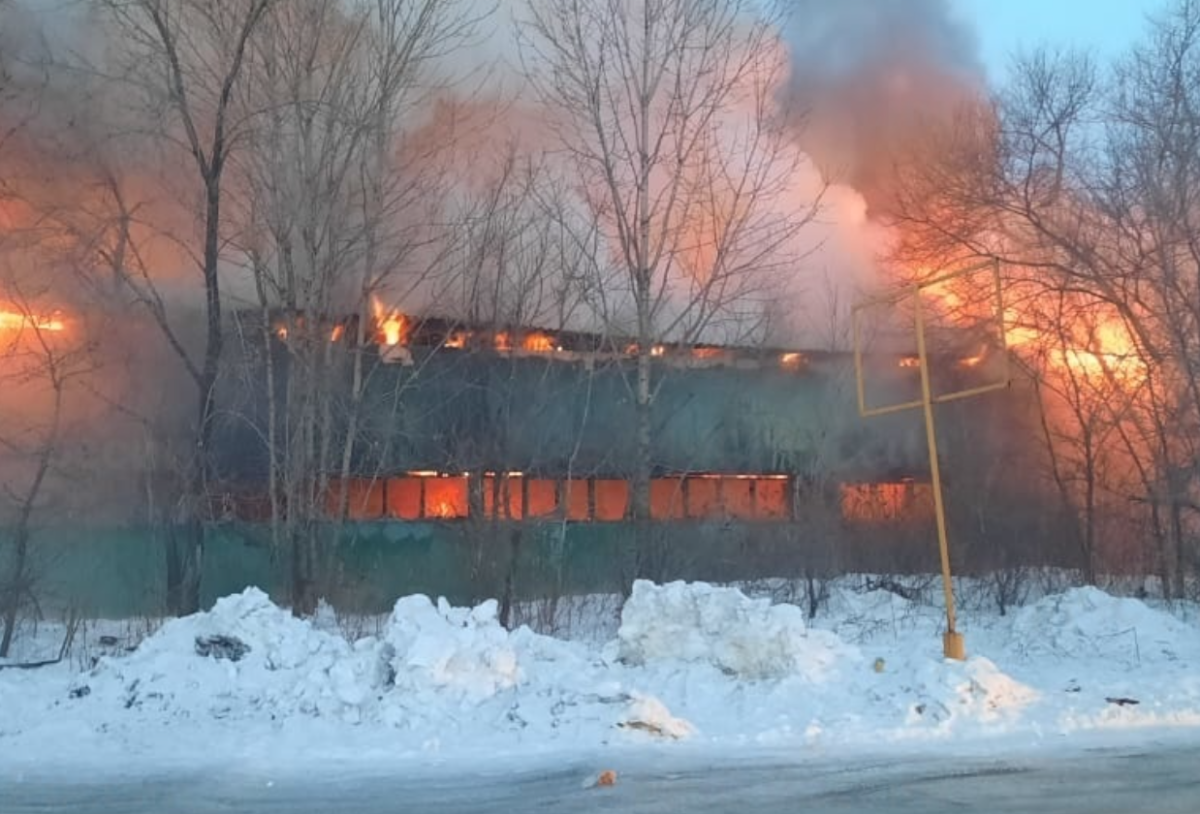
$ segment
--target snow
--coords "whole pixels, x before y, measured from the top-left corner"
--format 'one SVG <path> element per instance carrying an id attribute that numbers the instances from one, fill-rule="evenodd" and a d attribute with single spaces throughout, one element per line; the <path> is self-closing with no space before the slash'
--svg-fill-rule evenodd
<path id="1" fill-rule="evenodd" d="M 618 633 L 620 659 L 630 664 L 644 664 L 670 660 L 708 663 L 731 675 L 746 679 L 782 678 L 799 674 L 811 681 L 826 680 L 839 664 L 860 658 L 857 650 L 832 634 L 807 630 L 802 610 L 792 605 L 773 605 L 766 599 L 749 599 L 738 589 L 676 582 L 661 586 L 638 580 L 625 607 Z"/>
<path id="2" fill-rule="evenodd" d="M 351 635 L 327 606 L 312 621 L 295 618 L 255 588 L 222 599 L 208 612 L 166 622 L 130 650 L 130 628 L 96 625 L 120 641 L 86 648 L 60 664 L 31 670 L 0 669 L 0 774 L 70 766 L 115 771 L 170 765 L 205 766 L 449 765 L 560 759 L 566 752 L 711 748 L 727 755 L 765 748 L 808 751 L 967 747 L 992 743 L 1050 744 L 1170 730 L 1200 734 L 1200 630 L 1195 615 L 1081 587 L 1047 595 L 1002 617 L 981 604 L 961 616 L 969 657 L 961 663 L 941 658 L 942 610 L 926 595 L 909 599 L 846 579 L 832 586 L 827 607 L 812 621 L 800 608 L 701 583 L 636 584 L 612 637 L 598 642 L 601 626 L 575 621 L 586 634 L 572 640 L 499 625 L 495 601 L 464 609 L 424 596 L 402 597 L 372 635 Z M 213 636 L 245 645 L 201 656 L 196 647 Z M 40 638 L 50 652 L 58 649 L 48 628 Z"/>

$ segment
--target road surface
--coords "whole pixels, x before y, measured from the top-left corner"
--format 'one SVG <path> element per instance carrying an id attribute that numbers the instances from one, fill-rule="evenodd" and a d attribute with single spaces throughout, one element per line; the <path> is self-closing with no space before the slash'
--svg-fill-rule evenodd
<path id="1" fill-rule="evenodd" d="M 492 776 L 437 774 L 415 779 L 340 775 L 321 780 L 309 776 L 269 780 L 254 775 L 216 776 L 176 773 L 141 779 L 85 782 L 0 778 L 0 811 L 9 814 L 68 812 L 79 814 L 407 814 L 513 813 L 562 811 L 642 813 L 669 812 L 734 812 L 738 814 L 793 814 L 797 812 L 891 812 L 907 814 L 1035 812 L 1050 814 L 1152 811 L 1156 814 L 1196 814 L 1200 809 L 1200 749 L 1199 745 L 1146 750 L 1098 750 L 1065 758 L 1040 757 L 943 759 L 931 757 L 823 761 L 799 760 L 755 764 L 688 761 L 667 768 L 655 761 L 614 761 L 620 776 L 615 787 L 584 789 L 583 782 L 595 766 L 572 765 L 553 770 Z"/>

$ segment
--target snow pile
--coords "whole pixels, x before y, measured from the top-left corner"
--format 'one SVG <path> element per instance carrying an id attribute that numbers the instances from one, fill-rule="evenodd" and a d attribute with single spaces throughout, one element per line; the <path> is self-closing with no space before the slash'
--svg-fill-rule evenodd
<path id="1" fill-rule="evenodd" d="M 510 639 L 510 634 L 498 621 L 496 601 L 491 600 L 471 609 L 452 607 L 442 598 L 435 605 L 427 596 L 417 595 L 397 600 L 385 636 L 397 688 L 411 691 L 430 687 L 451 690 L 469 699 L 482 700 L 517 685 L 522 679 L 517 653 Z"/>
<path id="2" fill-rule="evenodd" d="M 654 736 L 678 740 L 688 738 L 697 732 L 695 728 L 689 721 L 673 716 L 664 703 L 656 697 L 636 694 L 631 700 L 623 718 L 617 726 L 647 733 Z"/>
<path id="3" fill-rule="evenodd" d="M 1033 605 L 1020 609 L 1014 616 L 1009 647 L 1016 654 L 1028 657 L 1054 657 L 1074 660 L 1095 657 L 1114 659 L 1130 665 L 1178 660 L 1183 654 L 1197 655 L 1198 638 L 1196 629 L 1164 612 L 1153 609 L 1140 600 L 1112 596 L 1094 587 L 1081 587 L 1041 599 Z"/>
<path id="4" fill-rule="evenodd" d="M 802 610 L 792 605 L 773 605 L 766 599 L 749 599 L 740 590 L 695 583 L 675 582 L 660 586 L 638 580 L 623 611 L 618 635 L 620 659 L 631 664 L 645 664 L 660 660 L 709 663 L 729 675 L 749 679 L 767 679 L 798 675 L 814 682 L 827 680 L 843 660 L 859 660 L 859 652 L 829 632 L 807 630 Z"/>
<path id="5" fill-rule="evenodd" d="M 909 673 L 916 676 L 910 684 L 908 710 L 904 724 L 917 728 L 930 727 L 945 731 L 961 726 L 996 725 L 1015 721 L 1023 709 L 1038 699 L 1039 693 L 1002 672 L 993 662 L 984 657 L 973 657 L 962 663 L 923 662 Z"/>
<path id="6" fill-rule="evenodd" d="M 749 598 L 738 590 L 701 584 L 638 582 L 624 609 L 616 639 L 603 645 L 545 637 L 523 627 L 510 632 L 499 624 L 495 601 L 464 609 L 420 595 L 398 600 L 379 635 L 349 641 L 327 608 L 313 621 L 297 619 L 255 589 L 222 599 L 209 611 L 169 622 L 131 653 L 113 650 L 90 671 L 76 674 L 68 663 L 38 670 L 0 670 L 0 764 L 132 755 L 149 762 L 161 753 L 188 762 L 217 755 L 224 760 L 276 764 L 283 754 L 301 760 L 372 755 L 388 762 L 434 755 L 466 760 L 507 753 L 557 755 L 567 748 L 594 750 L 629 743 L 689 741 L 716 747 L 855 747 L 1006 735 L 1033 737 L 1140 726 L 1200 726 L 1200 630 L 1136 600 L 1114 598 L 1090 588 L 1048 597 L 1007 617 L 984 615 L 963 620 L 970 659 L 958 663 L 941 657 L 941 611 L 935 606 L 885 593 L 837 589 L 819 627 L 806 624 L 801 609 Z M 191 735 L 184 743 L 175 735 L 182 724 Z"/>
<path id="7" fill-rule="evenodd" d="M 156 709 L 177 717 L 192 718 L 207 715 L 219 718 L 246 714 L 335 716 L 357 722 L 371 690 L 379 686 L 384 677 L 375 640 L 365 639 L 351 645 L 342 637 L 319 630 L 274 605 L 264 592 L 251 587 L 242 593 L 219 599 L 211 611 L 168 622 L 127 658 L 105 657 L 92 672 L 79 678 L 78 685 L 103 700 L 119 696 L 125 708 Z M 235 640 L 249 648 L 237 659 L 198 656 L 203 644 L 217 637 Z"/>

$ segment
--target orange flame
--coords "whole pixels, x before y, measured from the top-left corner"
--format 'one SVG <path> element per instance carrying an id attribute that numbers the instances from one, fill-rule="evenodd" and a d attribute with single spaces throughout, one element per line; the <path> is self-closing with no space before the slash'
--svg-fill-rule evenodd
<path id="1" fill-rule="evenodd" d="M 468 340 L 469 334 L 463 331 L 456 331 L 446 338 L 444 345 L 446 348 L 457 349 L 465 348 Z"/>
<path id="2" fill-rule="evenodd" d="M 1098 308 L 1079 304 L 1079 321 L 1048 332 L 1039 326 L 1049 323 L 1050 315 L 1036 313 L 1037 295 L 1025 297 L 1025 304 L 1005 307 L 1003 317 L 1004 342 L 1009 348 L 1037 353 L 1049 370 L 1062 374 L 1068 372 L 1090 378 L 1107 378 L 1123 383 L 1135 383 L 1142 380 L 1146 365 L 1124 322 L 1117 313 L 1101 313 Z M 994 318 L 994 297 L 982 282 L 964 277 L 926 288 L 939 310 L 953 321 L 987 321 Z M 959 360 L 963 367 L 976 367 L 983 361 L 984 352 Z M 916 361 L 901 360 L 901 366 L 916 366 Z M 1015 302 L 1021 302 L 1018 282 L 1017 298 L 1006 297 Z M 918 271 L 916 278 L 928 275 Z"/>
<path id="3" fill-rule="evenodd" d="M 556 350 L 557 345 L 552 336 L 543 332 L 531 332 L 524 337 L 522 343 L 522 348 L 527 351 L 542 353 L 547 353 Z"/>
<path id="4" fill-rule="evenodd" d="M 905 356 L 900 359 L 898 363 L 899 367 L 904 368 L 916 368 L 920 367 L 920 360 L 918 356 Z"/>
<path id="5" fill-rule="evenodd" d="M 964 367 L 977 367 L 983 362 L 985 355 L 985 351 L 981 349 L 981 351 L 971 356 L 960 359 L 959 364 Z"/>
<path id="6" fill-rule="evenodd" d="M 35 329 L 40 331 L 61 332 L 65 330 L 65 322 L 56 314 L 45 316 L 28 314 L 17 311 L 0 310 L 0 331 L 18 331 L 26 329 Z"/>
<path id="7" fill-rule="evenodd" d="M 372 296 L 372 306 L 377 327 L 382 345 L 393 346 L 407 344 L 408 335 L 410 327 L 408 318 L 396 309 L 386 310 L 377 297 Z"/>
<path id="8" fill-rule="evenodd" d="M 783 368 L 790 370 L 794 370 L 800 368 L 804 363 L 805 359 L 803 354 L 798 352 L 784 352 L 780 358 L 780 363 Z"/>
<path id="9" fill-rule="evenodd" d="M 507 331 L 497 332 L 494 338 L 494 346 L 497 351 L 505 352 L 513 350 L 510 336 Z"/>

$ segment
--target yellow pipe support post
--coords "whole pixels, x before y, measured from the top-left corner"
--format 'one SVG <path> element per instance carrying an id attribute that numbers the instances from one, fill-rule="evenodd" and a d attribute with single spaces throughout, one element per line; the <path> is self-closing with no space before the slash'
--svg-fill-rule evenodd
<path id="1" fill-rule="evenodd" d="M 965 659 L 965 643 L 962 635 L 957 630 L 944 501 L 942 489 L 934 412 L 925 334 L 924 317 L 921 305 L 921 290 L 919 286 L 914 288 L 914 306 L 924 419 L 927 440 L 943 586 L 946 606 L 947 629 L 943 638 L 943 651 L 946 658 L 961 660 Z"/>
<path id="2" fill-rule="evenodd" d="M 934 410 L 935 405 L 982 394 L 1009 387 L 1010 380 L 999 260 L 993 260 L 963 269 L 890 294 L 861 302 L 852 311 L 855 371 L 860 416 L 872 417 L 919 408 L 923 410 L 927 441 L 946 609 L 947 627 L 943 637 L 943 650 L 945 657 L 958 660 L 965 659 L 965 641 L 956 628 L 956 617 L 944 500 L 942 489 Z M 925 331 L 925 320 L 921 305 L 921 292 L 925 289 L 986 268 L 992 268 L 999 345 L 1002 352 L 1003 376 L 999 382 L 933 396 L 931 385 Z M 915 329 L 918 349 L 922 397 L 918 400 L 877 407 L 867 407 L 863 366 L 859 312 L 869 306 L 888 305 L 893 306 L 911 296 L 914 300 Z"/>

